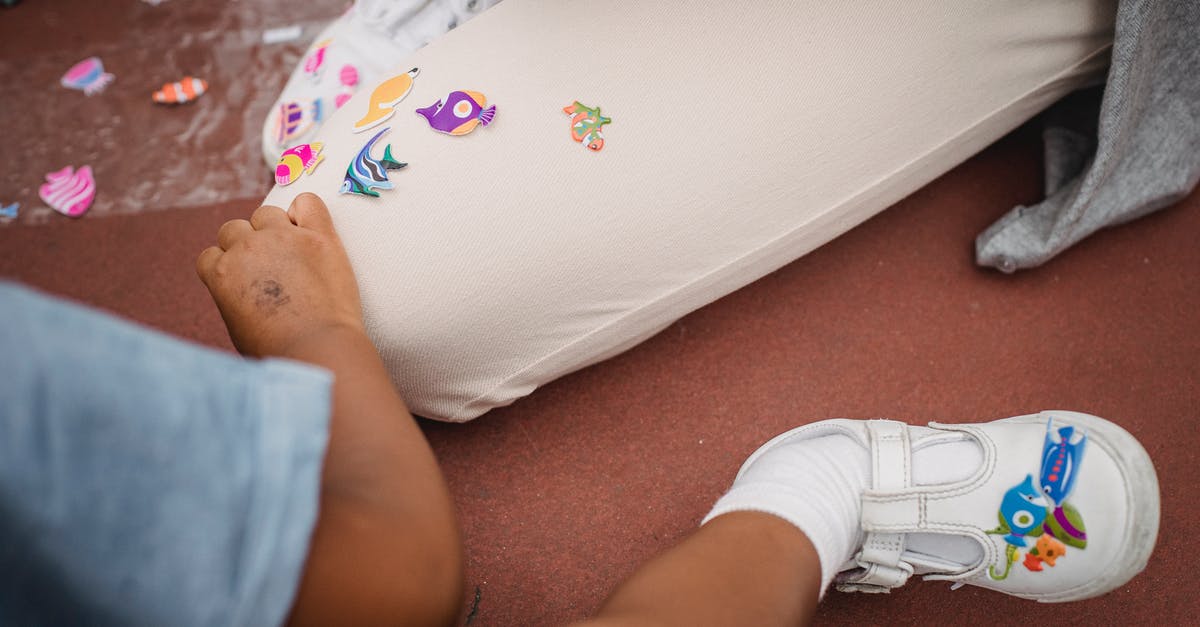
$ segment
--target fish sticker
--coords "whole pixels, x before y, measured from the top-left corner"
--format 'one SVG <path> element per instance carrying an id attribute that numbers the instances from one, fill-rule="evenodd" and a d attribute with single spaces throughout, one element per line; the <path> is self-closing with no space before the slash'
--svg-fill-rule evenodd
<path id="1" fill-rule="evenodd" d="M 181 104 L 191 102 L 206 92 L 209 84 L 204 80 L 188 76 L 176 82 L 164 84 L 161 89 L 153 93 L 152 97 L 154 102 L 162 104 Z"/>
<path id="2" fill-rule="evenodd" d="M 1061 427 L 1056 434 L 1048 422 L 1041 467 L 1040 483 L 1046 496 L 1056 504 L 1064 502 L 1073 488 L 1077 475 L 1077 459 L 1081 457 L 1087 442 L 1086 434 L 1075 435 L 1073 426 Z"/>
<path id="3" fill-rule="evenodd" d="M 480 125 L 486 126 L 492 122 L 495 116 L 496 106 L 487 106 L 487 99 L 482 93 L 464 90 L 451 92 L 447 97 L 427 107 L 417 109 L 416 113 L 425 117 L 433 130 L 455 136 L 464 135 L 471 132 Z"/>
<path id="4" fill-rule="evenodd" d="M 284 151 L 277 163 L 275 174 L 276 182 L 281 186 L 285 186 L 297 181 L 304 172 L 310 173 L 325 159 L 321 153 L 323 149 L 323 142 L 314 142 L 310 144 L 302 144 Z"/>
<path id="5" fill-rule="evenodd" d="M 395 112 L 394 107 L 408 95 L 419 72 L 419 68 L 413 68 L 407 72 L 391 78 L 378 85 L 371 94 L 368 104 L 367 114 L 353 125 L 352 132 L 361 132 L 377 126 L 391 117 Z"/>
<path id="6" fill-rule="evenodd" d="M 1008 577 L 1022 550 L 1027 548 L 1027 539 L 1036 537 L 1035 546 L 1027 551 L 1023 564 L 1030 572 L 1042 572 L 1044 566 L 1054 567 L 1057 559 L 1065 555 L 1068 546 L 1083 550 L 1087 545 L 1087 535 L 1082 516 L 1067 500 L 1073 490 L 1087 440 L 1086 433 L 1077 433 L 1074 426 L 1055 428 L 1052 416 L 1047 422 L 1047 429 L 1040 460 L 1039 478 L 1036 486 L 1032 474 L 1028 474 L 1023 481 L 1005 493 L 998 514 L 1000 525 L 986 533 L 1002 535 L 1005 542 L 1006 567 L 998 573 L 995 564 L 988 568 L 988 576 L 994 580 L 1002 580 Z"/>
<path id="7" fill-rule="evenodd" d="M 381 196 L 375 189 L 390 190 L 393 186 L 388 177 L 388 171 L 404 168 L 407 164 L 396 161 L 392 155 L 390 144 L 385 147 L 382 159 L 378 160 L 370 156 L 372 148 L 382 135 L 389 131 L 390 127 L 380 131 L 367 142 L 347 168 L 344 180 L 339 190 L 340 194 L 357 194 L 375 197 Z"/>
<path id="8" fill-rule="evenodd" d="M 604 145 L 604 140 L 601 128 L 605 125 L 611 123 L 611 118 L 602 116 L 600 107 L 590 108 L 576 100 L 573 104 L 563 108 L 563 112 L 572 116 L 571 136 L 574 141 L 581 143 L 594 152 L 602 149 Z"/>
<path id="9" fill-rule="evenodd" d="M 276 141 L 279 146 L 284 146 L 291 140 L 304 134 L 310 130 L 314 124 L 322 120 L 322 101 L 318 98 L 310 101 L 293 101 L 281 103 L 276 112 L 276 121 L 274 133 Z"/>
<path id="10" fill-rule="evenodd" d="M 306 57 L 302 69 L 305 74 L 315 82 L 319 80 L 321 71 L 324 65 L 328 47 L 332 44 L 332 39 L 326 39 L 315 44 Z"/>
<path id="11" fill-rule="evenodd" d="M 15 202 L 8 206 L 4 206 L 0 203 L 0 219 L 11 220 L 17 218 L 19 207 L 19 203 Z"/>
<path id="12" fill-rule="evenodd" d="M 60 84 L 64 87 L 81 90 L 87 95 L 91 96 L 104 90 L 115 78 L 113 74 L 106 73 L 99 57 L 91 57 L 72 66 L 60 79 Z"/>
<path id="13" fill-rule="evenodd" d="M 96 186 L 91 167 L 83 166 L 76 171 L 73 167 L 67 166 L 61 170 L 45 174 L 46 183 L 39 187 L 39 196 L 51 209 L 70 217 L 79 217 L 90 208 L 96 193 Z"/>
<path id="14" fill-rule="evenodd" d="M 335 98 L 335 108 L 340 109 L 353 95 L 359 80 L 357 69 L 353 65 L 345 64 L 339 72 L 339 81 L 340 85 L 339 92 Z"/>

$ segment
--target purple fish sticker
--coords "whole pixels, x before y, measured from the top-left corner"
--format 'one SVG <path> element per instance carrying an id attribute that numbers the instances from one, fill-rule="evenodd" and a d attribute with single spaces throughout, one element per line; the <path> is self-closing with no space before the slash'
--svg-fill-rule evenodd
<path id="1" fill-rule="evenodd" d="M 487 99 L 482 93 L 471 91 L 453 91 L 444 99 L 424 108 L 417 109 L 415 112 L 425 117 L 433 130 L 452 135 L 464 135 L 471 132 L 480 124 L 485 126 L 491 123 L 495 115 L 496 106 L 487 106 Z"/>

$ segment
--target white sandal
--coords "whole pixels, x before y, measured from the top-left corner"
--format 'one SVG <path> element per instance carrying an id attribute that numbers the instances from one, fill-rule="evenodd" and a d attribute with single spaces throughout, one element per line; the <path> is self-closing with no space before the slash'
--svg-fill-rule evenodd
<path id="1" fill-rule="evenodd" d="M 1146 566 L 1156 540 L 1159 520 L 1159 492 L 1156 474 L 1148 454 L 1132 435 L 1109 421 L 1082 413 L 1056 410 L 980 424 L 929 424 L 935 431 L 914 442 L 905 423 L 885 420 L 827 420 L 790 431 L 768 442 L 745 462 L 743 471 L 765 452 L 793 438 L 808 438 L 831 432 L 845 433 L 861 441 L 871 452 L 872 486 L 862 494 L 863 546 L 834 580 L 841 591 L 886 592 L 905 583 L 911 575 L 983 587 L 1042 602 L 1066 602 L 1098 596 L 1123 585 Z M 983 465 L 969 480 L 953 483 L 917 486 L 911 482 L 912 445 L 966 433 L 982 447 Z M 983 550 L 983 560 L 966 567 L 905 549 L 908 533 L 961 535 L 975 539 Z"/>

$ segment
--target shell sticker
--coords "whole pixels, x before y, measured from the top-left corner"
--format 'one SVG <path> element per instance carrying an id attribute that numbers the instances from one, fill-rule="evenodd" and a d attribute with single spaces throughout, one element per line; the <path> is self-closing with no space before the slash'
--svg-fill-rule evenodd
<path id="1" fill-rule="evenodd" d="M 51 209 L 70 217 L 79 217 L 90 208 L 96 193 L 96 186 L 91 167 L 83 166 L 76 171 L 73 167 L 67 166 L 61 170 L 45 174 L 46 183 L 39 187 L 39 196 Z"/>

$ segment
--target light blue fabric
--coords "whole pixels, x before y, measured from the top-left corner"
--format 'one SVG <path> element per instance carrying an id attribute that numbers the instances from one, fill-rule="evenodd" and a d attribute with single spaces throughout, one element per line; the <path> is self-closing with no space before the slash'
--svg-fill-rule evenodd
<path id="1" fill-rule="evenodd" d="M 328 432 L 332 376 L 314 367 L 282 361 L 250 361 L 196 346 L 0 281 L 0 625 L 276 625 L 284 622 L 294 599 L 317 514 L 321 468 Z"/>

